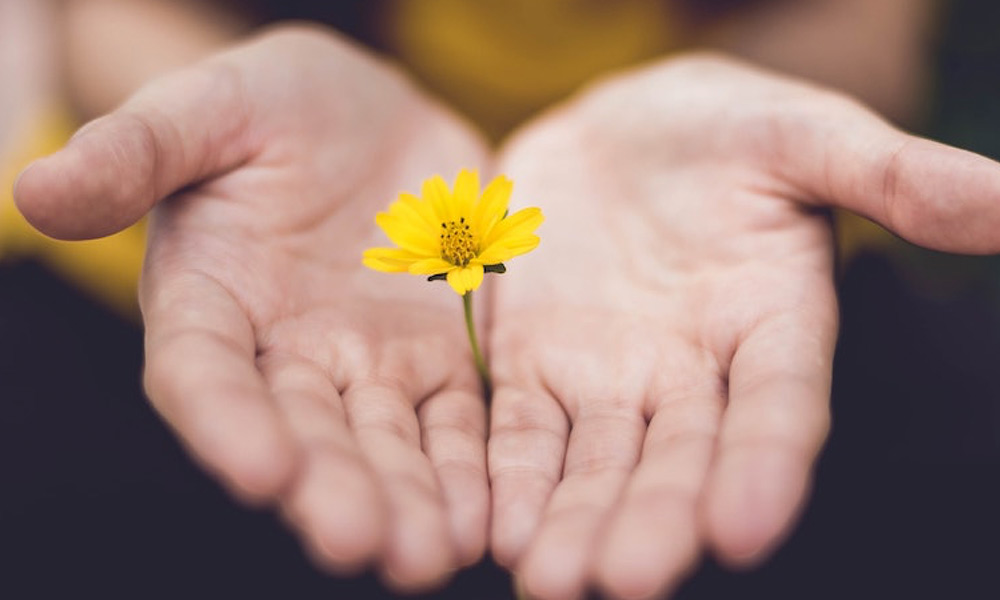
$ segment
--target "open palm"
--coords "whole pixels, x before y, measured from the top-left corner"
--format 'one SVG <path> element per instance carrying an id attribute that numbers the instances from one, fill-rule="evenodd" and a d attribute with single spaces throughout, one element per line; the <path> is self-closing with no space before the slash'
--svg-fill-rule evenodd
<path id="1" fill-rule="evenodd" d="M 532 598 L 579 598 L 593 584 L 616 598 L 654 598 L 674 586 L 707 545 L 729 564 L 749 564 L 763 557 L 787 531 L 808 489 L 812 465 L 828 431 L 830 377 L 837 322 L 830 223 L 820 204 L 838 204 L 857 210 L 920 242 L 945 249 L 979 252 L 1000 249 L 1000 239 L 983 221 L 996 225 L 1000 174 L 992 163 L 976 156 L 904 135 L 845 98 L 717 57 L 697 56 L 665 62 L 606 82 L 527 128 L 507 146 L 500 165 L 517 183 L 515 193 L 547 213 L 540 250 L 520 262 L 495 293 L 496 320 L 491 335 L 496 384 L 489 445 L 489 465 L 494 497 L 493 550 L 499 560 L 514 570 Z M 937 195 L 949 191 L 947 206 Z"/>
<path id="2" fill-rule="evenodd" d="M 373 218 L 400 190 L 414 189 L 429 172 L 451 173 L 484 160 L 483 145 L 464 126 L 422 97 L 398 73 L 327 33 L 295 29 L 271 34 L 142 90 L 122 109 L 88 126 L 62 153 L 37 164 L 22 177 L 18 192 L 23 211 L 42 229 L 62 237 L 91 237 L 122 226 L 168 195 L 154 213 L 140 298 L 146 327 L 146 387 L 151 400 L 200 460 L 244 497 L 277 503 L 321 563 L 341 572 L 377 562 L 390 584 L 409 589 L 434 584 L 461 565 L 477 560 L 485 549 L 489 500 L 485 468 L 485 413 L 463 328 L 460 305 L 446 287 L 370 272 L 360 264 L 363 249 L 381 242 Z"/>

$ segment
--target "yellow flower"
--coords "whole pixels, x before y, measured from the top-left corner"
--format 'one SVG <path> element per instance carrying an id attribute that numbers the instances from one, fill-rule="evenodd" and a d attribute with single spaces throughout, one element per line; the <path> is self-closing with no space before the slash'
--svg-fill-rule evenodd
<path id="1" fill-rule="evenodd" d="M 526 208 L 508 216 L 508 204 L 513 182 L 501 175 L 493 179 L 480 194 L 479 178 L 476 171 L 462 170 L 455 179 L 454 190 L 450 190 L 442 177 L 435 175 L 423 183 L 421 197 L 404 192 L 386 211 L 376 215 L 376 223 L 399 248 L 372 248 L 365 251 L 362 262 L 370 268 L 385 272 L 400 272 L 444 278 L 459 295 L 478 289 L 486 272 L 505 272 L 503 262 L 515 256 L 529 252 L 538 245 L 539 239 L 533 232 L 544 220 L 539 208 Z"/>

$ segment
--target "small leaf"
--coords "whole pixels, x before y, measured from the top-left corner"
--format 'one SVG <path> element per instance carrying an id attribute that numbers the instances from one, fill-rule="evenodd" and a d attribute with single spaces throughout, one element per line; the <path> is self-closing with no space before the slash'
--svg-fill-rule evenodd
<path id="1" fill-rule="evenodd" d="M 493 273 L 502 274 L 506 272 L 506 266 L 502 263 L 495 264 L 489 265 L 484 265 L 484 273 Z"/>
<path id="2" fill-rule="evenodd" d="M 447 273 L 441 273 L 439 274 L 435 274 L 428 277 L 427 281 L 445 281 L 447 278 Z"/>

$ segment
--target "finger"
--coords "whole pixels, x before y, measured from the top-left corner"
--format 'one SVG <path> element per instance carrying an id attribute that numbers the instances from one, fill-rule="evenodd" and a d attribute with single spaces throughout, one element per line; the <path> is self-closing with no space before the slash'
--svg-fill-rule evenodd
<path id="1" fill-rule="evenodd" d="M 81 239 L 104 236 L 129 226 L 145 215 L 156 202 L 182 187 L 233 167 L 247 158 L 252 152 L 247 135 L 249 111 L 239 73 L 236 69 L 205 64 L 158 80 L 143 89 L 117 110 L 88 124 L 61 150 L 30 165 L 21 175 L 15 185 L 15 201 L 27 220 L 44 233 L 62 239 Z"/>
<path id="2" fill-rule="evenodd" d="M 868 217 L 910 241 L 937 250 L 978 254 L 1000 252 L 1000 164 L 976 154 L 905 134 L 892 127 L 865 109 L 847 102 L 828 109 L 823 115 L 785 116 L 781 128 L 778 160 L 787 178 L 810 195 Z"/>
<path id="3" fill-rule="evenodd" d="M 364 381 L 349 385 L 343 397 L 354 434 L 384 492 L 389 510 L 387 545 L 384 549 L 382 570 L 388 584 L 406 591 L 430 588 L 441 583 L 449 576 L 457 561 L 446 510 L 446 501 L 430 461 L 421 448 L 421 434 L 413 402 L 403 394 L 398 385 L 391 381 Z"/>
<path id="4" fill-rule="evenodd" d="M 301 531 L 318 563 L 338 573 L 355 573 L 374 560 L 384 544 L 387 507 L 370 468 L 361 453 L 348 426 L 340 395 L 325 372 L 314 363 L 300 357 L 267 355 L 257 360 L 276 402 L 301 448 L 301 467 L 295 480 L 282 500 L 283 513 Z"/>
<path id="5" fill-rule="evenodd" d="M 454 389 L 440 392 L 420 405 L 419 418 L 421 423 L 423 448 L 435 471 L 444 496 L 452 541 L 460 564 L 469 565 L 479 561 L 486 549 L 490 505 L 489 486 L 486 470 L 486 412 L 483 398 L 471 389 Z"/>
<path id="6" fill-rule="evenodd" d="M 293 476 L 296 463 L 295 445 L 272 401 L 267 388 L 254 363 L 256 346 L 252 327 L 236 302 L 217 282 L 203 275 L 176 276 L 157 285 L 148 278 L 142 301 L 146 333 L 145 388 L 153 405 L 206 467 L 223 478 L 236 493 L 249 499 L 269 499 L 281 492 Z"/>
<path id="7" fill-rule="evenodd" d="M 536 532 L 546 505 L 561 476 L 569 430 L 568 420 L 561 407 L 548 393 L 540 391 L 533 392 L 507 385 L 499 385 L 493 395 L 490 432 L 487 457 L 493 500 L 493 516 L 491 528 L 492 553 L 498 563 L 509 568 L 514 566 Z"/>
<path id="8" fill-rule="evenodd" d="M 729 404 L 724 415 L 715 459 L 706 492 L 704 519 L 708 537 L 720 558 L 734 565 L 752 564 L 763 559 L 788 531 L 808 491 L 813 464 L 828 433 L 831 369 L 836 331 L 836 315 L 832 289 L 826 289 L 827 300 L 795 313 L 788 313 L 761 323 L 750 332 L 737 349 L 729 369 Z"/>
<path id="9" fill-rule="evenodd" d="M 612 401 L 603 405 L 583 406 L 574 420 L 567 447 L 563 478 L 554 491 L 546 508 L 537 534 L 517 566 L 520 581 L 529 594 L 547 598 L 573 598 L 582 596 L 588 583 L 590 569 L 596 554 L 599 536 L 638 458 L 646 426 L 640 407 L 616 406 Z"/>
<path id="10" fill-rule="evenodd" d="M 628 483 L 602 542 L 595 569 L 597 582 L 611 597 L 630 598 L 663 598 L 696 563 L 701 547 L 696 508 L 711 460 L 723 402 L 721 388 L 692 391 L 664 400 L 656 410 L 648 426 L 640 460 Z M 709 375 L 704 381 L 719 380 Z"/>

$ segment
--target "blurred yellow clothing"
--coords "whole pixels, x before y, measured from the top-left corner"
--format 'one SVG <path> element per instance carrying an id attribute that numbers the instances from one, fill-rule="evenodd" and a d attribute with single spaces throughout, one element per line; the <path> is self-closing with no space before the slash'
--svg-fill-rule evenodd
<path id="1" fill-rule="evenodd" d="M 23 129 L 20 142 L 13 145 L 13 152 L 0 163 L 0 260 L 6 261 L 28 256 L 39 259 L 77 285 L 125 316 L 137 318 L 136 286 L 141 266 L 145 242 L 144 225 L 140 224 L 118 234 L 98 240 L 79 242 L 63 242 L 51 239 L 39 233 L 26 222 L 13 204 L 12 189 L 17 173 L 34 159 L 51 153 L 61 148 L 75 130 L 75 124 L 64 110 L 50 109 L 40 114 Z"/>
<path id="2" fill-rule="evenodd" d="M 596 75 L 613 71 L 679 49 L 683 44 L 665 0 L 424 0 L 418 1 L 398 0 L 388 3 L 382 26 L 385 45 L 420 79 L 447 102 L 469 117 L 495 140 L 538 111 L 569 94 Z"/>

